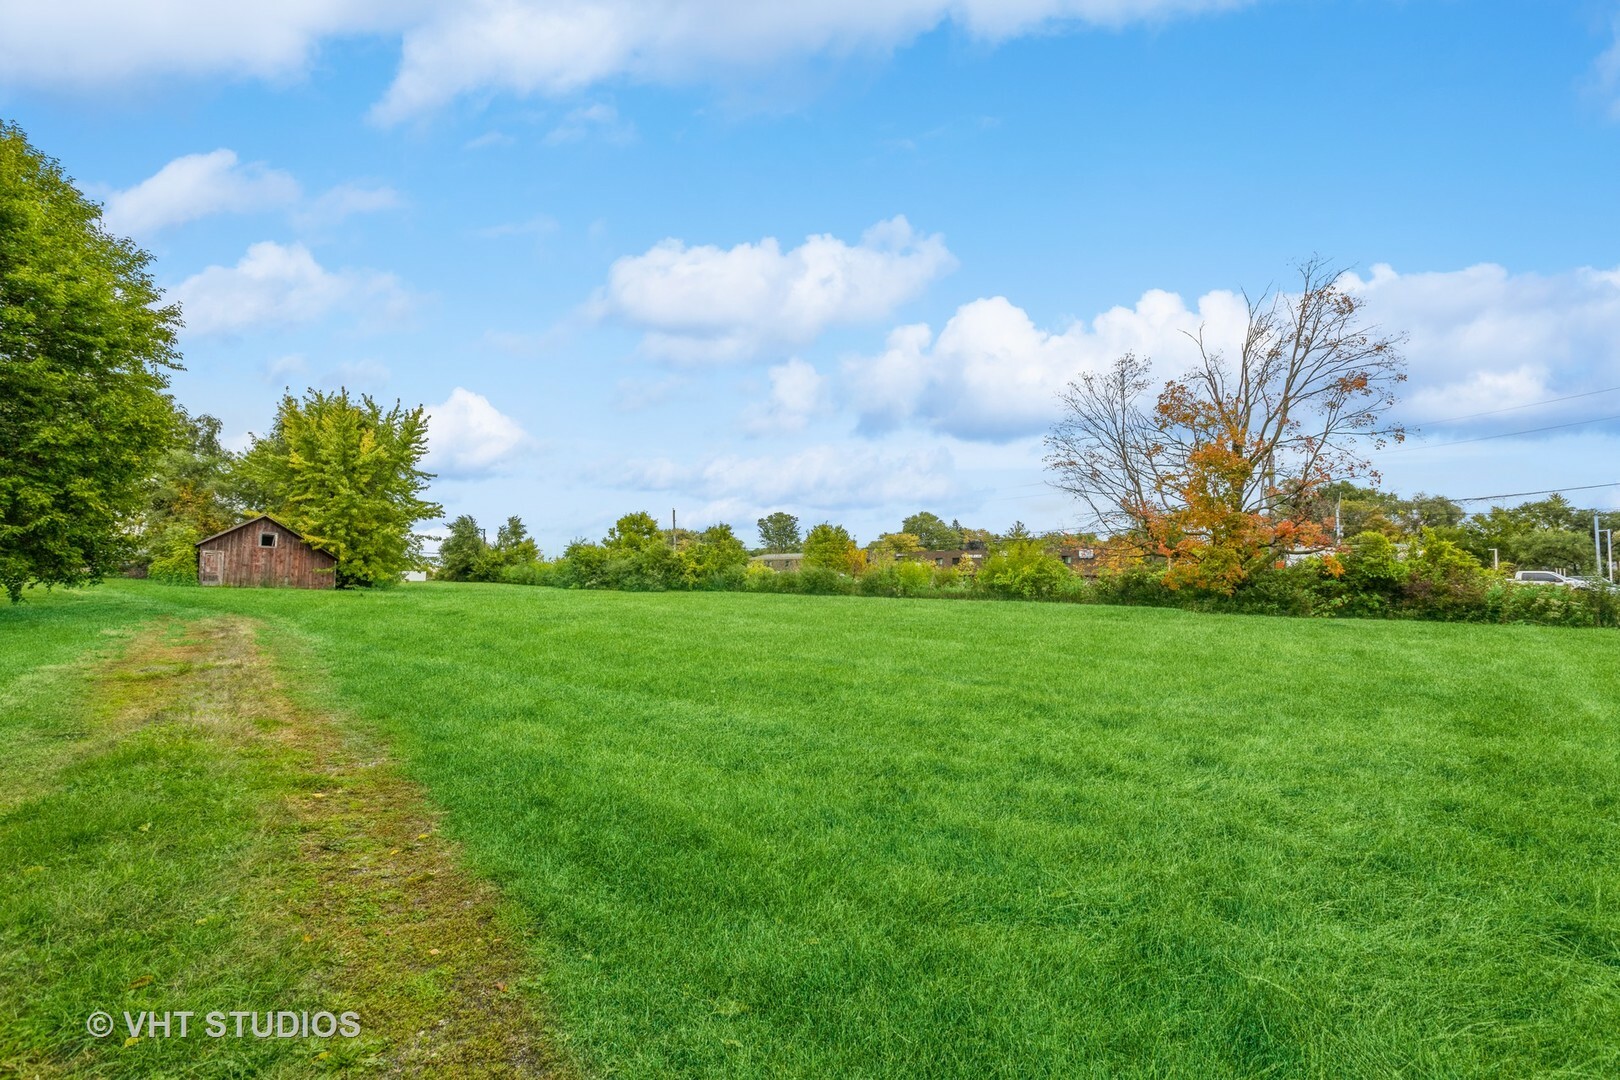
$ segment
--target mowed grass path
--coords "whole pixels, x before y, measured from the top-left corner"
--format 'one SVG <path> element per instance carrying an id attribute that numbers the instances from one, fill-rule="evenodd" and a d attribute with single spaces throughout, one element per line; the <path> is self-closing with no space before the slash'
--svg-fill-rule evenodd
<path id="1" fill-rule="evenodd" d="M 34 605 L 0 619 L 0 1066 L 2 1077 L 485 1076 L 561 1077 L 523 978 L 525 920 L 458 865 L 457 852 L 437 834 L 437 815 L 417 787 L 401 781 L 379 742 L 338 717 L 292 705 L 253 621 L 236 616 L 140 621 L 152 605 L 109 607 L 104 593 L 90 602 Z M 331 1028 L 279 1038 L 233 1037 L 225 1024 L 209 1033 L 206 1014 L 252 1010 L 255 1026 L 276 1010 L 354 1012 L 360 1030 L 334 1039 Z M 281 657 L 283 671 L 306 671 L 296 655 Z M 149 1012 L 172 1020 L 155 1031 L 144 1022 Z M 96 1010 L 109 1014 L 109 1030 L 88 1023 Z"/>
<path id="2" fill-rule="evenodd" d="M 302 640 L 325 667 L 339 705 L 388 736 L 409 771 L 443 807 L 470 860 L 537 920 L 539 965 L 558 1028 L 588 1072 L 626 1076 L 1143 1076 L 1620 1075 L 1620 636 L 1553 629 L 1222 617 L 1137 609 L 744 595 L 639 595 L 432 584 L 370 595 L 194 590 L 123 584 L 36 605 L 100 604 L 110 622 L 158 609 L 242 612 Z M 0 635 L 28 631 L 28 611 L 0 613 Z"/>

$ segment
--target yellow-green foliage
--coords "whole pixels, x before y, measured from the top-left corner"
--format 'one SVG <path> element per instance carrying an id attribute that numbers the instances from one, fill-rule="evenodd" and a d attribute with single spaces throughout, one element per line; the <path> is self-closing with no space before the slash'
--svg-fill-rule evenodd
<path id="1" fill-rule="evenodd" d="M 866 561 L 865 553 L 858 548 L 847 529 L 840 525 L 821 523 L 811 529 L 803 545 L 803 564 L 806 569 L 823 569 L 842 574 L 857 574 L 865 567 Z"/>
<path id="2" fill-rule="evenodd" d="M 178 525 L 171 528 L 152 546 L 153 557 L 149 566 L 149 578 L 167 584 L 186 585 L 197 585 L 198 562 L 195 543 L 201 538 L 195 527 Z"/>
<path id="3" fill-rule="evenodd" d="M 311 390 L 303 401 L 284 395 L 269 437 L 256 440 L 241 461 L 239 473 L 250 502 L 296 529 L 336 557 L 339 584 L 390 584 L 419 560 L 412 528 L 418 521 L 443 515 L 443 507 L 420 498 L 432 476 L 417 468 L 427 448 L 427 423 L 424 408 L 404 409 L 398 402 L 386 412 L 368 394 L 352 400 L 346 390 L 332 393 Z"/>
<path id="4" fill-rule="evenodd" d="M 1071 574 L 1061 560 L 1045 551 L 1041 543 L 1034 540 L 1019 540 L 1008 543 L 1005 549 L 988 557 L 977 576 L 979 586 L 1001 595 L 1029 599 L 1048 597 L 1054 594 Z"/>

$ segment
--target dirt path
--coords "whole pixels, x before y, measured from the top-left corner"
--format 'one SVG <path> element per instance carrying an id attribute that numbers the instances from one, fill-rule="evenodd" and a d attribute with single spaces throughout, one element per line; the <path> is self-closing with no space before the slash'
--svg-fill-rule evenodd
<path id="1" fill-rule="evenodd" d="M 111 732 L 140 726 L 147 717 L 178 714 L 248 754 L 263 755 L 285 780 L 279 804 L 262 808 L 262 829 L 281 834 L 280 858 L 253 870 L 254 917 L 266 932 L 310 954 L 304 989 L 312 1000 L 341 1001 L 364 1018 L 364 1053 L 326 1066 L 370 1076 L 559 1076 L 565 1074 L 542 1034 L 535 992 L 524 989 L 525 966 L 518 940 L 525 931 L 491 888 L 461 870 L 457 849 L 440 835 L 438 818 L 419 788 L 403 779 L 380 747 L 334 716 L 300 706 L 257 636 L 264 631 L 244 618 L 221 618 L 158 627 L 142 634 L 99 678 L 96 696 L 110 707 Z"/>

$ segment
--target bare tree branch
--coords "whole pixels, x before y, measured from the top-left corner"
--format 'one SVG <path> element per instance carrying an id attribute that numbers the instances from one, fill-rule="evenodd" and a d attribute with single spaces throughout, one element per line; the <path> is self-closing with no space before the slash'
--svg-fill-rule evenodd
<path id="1" fill-rule="evenodd" d="M 1201 447 L 1219 445 L 1247 462 L 1247 473 L 1233 491 L 1233 510 L 1281 518 L 1300 513 L 1321 484 L 1369 473 L 1363 450 L 1405 438 L 1400 426 L 1380 426 L 1405 375 L 1404 335 L 1390 335 L 1365 322 L 1363 301 L 1338 287 L 1341 274 L 1316 257 L 1299 265 L 1298 292 L 1268 291 L 1247 300 L 1247 326 L 1234 358 L 1208 343 L 1203 327 L 1190 336 L 1199 359 L 1181 379 L 1168 382 L 1150 404 L 1150 360 L 1126 353 L 1104 373 L 1084 373 L 1059 395 L 1064 412 L 1045 442 L 1054 485 L 1084 501 L 1100 524 L 1119 532 L 1141 527 L 1154 516 L 1174 511 L 1190 455 Z"/>

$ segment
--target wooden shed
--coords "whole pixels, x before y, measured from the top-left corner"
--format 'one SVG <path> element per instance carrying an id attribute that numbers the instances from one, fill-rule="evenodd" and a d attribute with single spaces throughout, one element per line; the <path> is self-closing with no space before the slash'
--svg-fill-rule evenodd
<path id="1" fill-rule="evenodd" d="M 197 542 L 199 583 L 204 586 L 279 587 L 326 589 L 335 587 L 335 557 L 315 547 L 303 536 L 267 515 L 261 515 Z"/>

